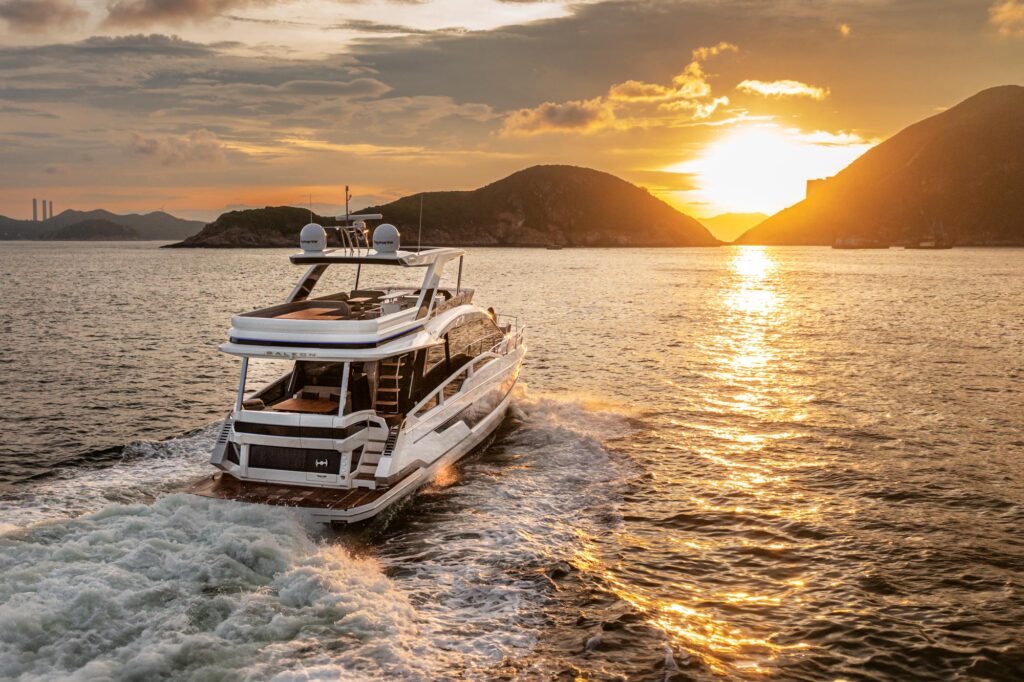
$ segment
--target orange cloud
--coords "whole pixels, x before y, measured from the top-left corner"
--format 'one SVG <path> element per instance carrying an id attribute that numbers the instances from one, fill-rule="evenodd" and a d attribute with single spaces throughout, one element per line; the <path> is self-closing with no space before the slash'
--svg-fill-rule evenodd
<path id="1" fill-rule="evenodd" d="M 1002 35 L 1013 37 L 1024 37 L 1024 3 L 1020 0 L 1005 0 L 991 5 L 988 11 L 990 23 L 995 26 Z"/>
<path id="2" fill-rule="evenodd" d="M 530 135 L 554 132 L 589 133 L 607 129 L 624 129 L 648 127 L 676 123 L 682 118 L 688 121 L 708 118 L 721 106 L 729 103 L 728 97 L 713 97 L 702 62 L 721 53 L 739 51 L 735 45 L 723 42 L 713 46 L 696 48 L 692 53 L 692 61 L 666 85 L 635 80 L 629 80 L 611 86 L 605 95 L 586 100 L 576 100 L 559 103 L 546 102 L 536 107 L 520 109 L 507 114 L 501 131 L 502 135 Z"/>
<path id="3" fill-rule="evenodd" d="M 828 89 L 793 80 L 778 80 L 769 82 L 757 80 L 744 80 L 736 86 L 739 91 L 748 93 L 757 94 L 767 97 L 807 97 L 817 100 L 822 100 L 830 94 Z"/>

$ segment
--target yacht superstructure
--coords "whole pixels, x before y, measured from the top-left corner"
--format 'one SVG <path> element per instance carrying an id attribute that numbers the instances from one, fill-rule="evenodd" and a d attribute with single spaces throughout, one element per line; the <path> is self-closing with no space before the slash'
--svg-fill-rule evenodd
<path id="1" fill-rule="evenodd" d="M 291 262 L 307 268 L 285 303 L 233 316 L 228 342 L 219 349 L 242 359 L 241 374 L 235 403 L 220 432 L 210 462 L 221 471 L 190 486 L 189 491 L 200 495 L 304 508 L 320 522 L 353 522 L 368 519 L 430 481 L 439 469 L 456 461 L 486 439 L 502 421 L 526 351 L 519 322 L 473 304 L 473 291 L 461 286 L 464 250 L 449 248 L 400 251 L 398 230 L 389 224 L 378 225 L 369 244 L 365 222 L 380 215 L 347 216 L 349 224 L 338 228 L 343 248 L 328 249 L 325 228 L 313 222 L 303 228 L 300 239 L 302 252 L 291 256 Z M 352 287 L 312 297 L 315 288 L 341 267 L 354 276 Z M 411 286 L 367 284 L 371 270 L 388 274 L 422 274 Z M 256 376 L 270 371 L 260 364 L 285 365 L 277 377 L 252 391 Z M 456 268 L 454 287 L 444 276 Z"/>

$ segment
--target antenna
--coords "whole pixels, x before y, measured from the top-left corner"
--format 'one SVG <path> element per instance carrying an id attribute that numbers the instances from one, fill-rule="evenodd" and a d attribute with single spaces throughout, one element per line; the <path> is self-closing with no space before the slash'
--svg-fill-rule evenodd
<path id="1" fill-rule="evenodd" d="M 345 216 L 346 214 L 345 223 L 349 222 L 348 217 L 350 213 L 349 208 L 349 201 L 351 197 L 348 184 L 345 187 Z"/>
<path id="2" fill-rule="evenodd" d="M 310 215 L 309 222 L 312 223 L 313 221 L 312 198 L 312 195 L 313 194 L 309 193 L 309 211 Z"/>
<path id="3" fill-rule="evenodd" d="M 422 233 L 423 213 L 423 201 L 424 197 L 422 192 L 420 195 L 419 228 L 418 231 L 417 254 L 421 251 L 421 237 Z"/>

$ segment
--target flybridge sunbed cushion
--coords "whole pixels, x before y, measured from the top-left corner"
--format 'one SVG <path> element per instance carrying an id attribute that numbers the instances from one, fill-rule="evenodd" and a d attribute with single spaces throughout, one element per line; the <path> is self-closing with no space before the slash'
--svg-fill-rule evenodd
<path id="1" fill-rule="evenodd" d="M 317 399 L 293 398 L 281 402 L 271 406 L 270 409 L 274 411 L 307 413 L 318 414 L 329 414 L 338 410 L 339 403 L 336 401 Z"/>
<path id="2" fill-rule="evenodd" d="M 314 306 L 306 307 L 274 316 L 279 319 L 322 320 L 328 319 L 333 320 L 343 319 L 347 317 L 351 314 L 351 308 L 344 302 L 338 302 L 334 302 L 329 306 Z"/>

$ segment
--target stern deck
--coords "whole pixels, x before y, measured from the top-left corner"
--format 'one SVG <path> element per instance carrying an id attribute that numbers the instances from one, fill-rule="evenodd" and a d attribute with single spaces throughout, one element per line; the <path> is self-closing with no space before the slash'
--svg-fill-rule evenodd
<path id="1" fill-rule="evenodd" d="M 388 492 L 390 488 L 372 490 L 364 488 L 343 489 L 322 488 L 242 481 L 226 473 L 218 473 L 185 487 L 182 492 L 210 498 L 225 499 L 258 504 L 339 511 L 344 511 L 375 502 Z"/>

